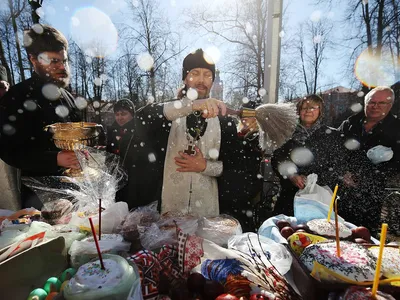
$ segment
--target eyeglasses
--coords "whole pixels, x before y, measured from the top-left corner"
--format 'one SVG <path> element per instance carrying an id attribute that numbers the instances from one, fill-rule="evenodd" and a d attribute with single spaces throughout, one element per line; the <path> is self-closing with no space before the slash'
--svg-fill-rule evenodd
<path id="1" fill-rule="evenodd" d="M 303 107 L 302 106 L 301 111 L 312 111 L 316 110 L 320 108 L 319 106 L 314 106 L 310 107 Z"/>
<path id="2" fill-rule="evenodd" d="M 392 104 L 392 102 L 369 102 L 368 101 L 367 106 L 373 107 L 376 106 L 380 107 L 384 107 L 384 106 Z"/>

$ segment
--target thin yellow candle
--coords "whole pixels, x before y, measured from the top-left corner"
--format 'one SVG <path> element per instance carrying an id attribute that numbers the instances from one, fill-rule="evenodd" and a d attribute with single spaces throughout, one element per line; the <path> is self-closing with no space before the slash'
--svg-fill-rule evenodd
<path id="1" fill-rule="evenodd" d="M 337 202 L 338 202 L 336 198 L 335 203 L 335 235 L 337 251 L 337 256 L 340 257 L 340 246 L 339 229 L 338 215 Z"/>
<path id="2" fill-rule="evenodd" d="M 380 240 L 380 245 L 378 258 L 377 262 L 375 275 L 372 290 L 372 296 L 375 297 L 376 297 L 377 292 L 379 283 L 380 273 L 381 266 L 383 254 L 386 238 L 387 229 L 388 225 L 385 223 L 383 223 L 382 226 Z"/>
<path id="3" fill-rule="evenodd" d="M 338 189 L 338 185 L 336 185 L 333 193 L 329 209 L 327 219 L 328 223 L 329 221 L 330 223 L 331 215 L 333 208 L 336 197 L 336 196 Z"/>

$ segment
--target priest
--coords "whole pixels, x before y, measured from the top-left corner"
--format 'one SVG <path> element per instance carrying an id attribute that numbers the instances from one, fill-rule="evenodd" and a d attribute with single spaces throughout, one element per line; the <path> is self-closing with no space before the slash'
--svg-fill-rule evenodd
<path id="1" fill-rule="evenodd" d="M 127 201 L 132 208 L 157 201 L 161 213 L 171 212 L 201 216 L 215 216 L 221 213 L 231 213 L 243 223 L 248 222 L 251 215 L 251 200 L 260 189 L 261 182 L 257 175 L 261 156 L 257 146 L 258 138 L 246 140 L 239 136 L 236 127 L 237 121 L 226 115 L 226 105 L 221 101 L 210 97 L 210 93 L 215 77 L 215 63 L 199 48 L 198 50 L 186 56 L 183 62 L 182 75 L 184 86 L 178 93 L 178 99 L 160 104 L 151 104 L 138 111 L 135 118 L 135 129 L 131 137 L 123 141 L 121 151 L 129 177 Z"/>

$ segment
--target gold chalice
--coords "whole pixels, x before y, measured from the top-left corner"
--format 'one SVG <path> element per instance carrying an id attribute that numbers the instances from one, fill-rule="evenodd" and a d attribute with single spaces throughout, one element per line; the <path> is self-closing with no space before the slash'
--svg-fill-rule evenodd
<path id="1" fill-rule="evenodd" d="M 52 133 L 54 142 L 57 148 L 64 150 L 68 150 L 72 151 L 79 150 L 83 150 L 85 146 L 92 147 L 98 145 L 100 137 L 103 131 L 103 126 L 95 123 L 85 122 L 71 122 L 67 123 L 56 123 L 45 127 L 44 130 Z M 68 169 L 64 171 L 64 175 L 72 177 L 78 177 L 82 176 L 82 169 Z"/>

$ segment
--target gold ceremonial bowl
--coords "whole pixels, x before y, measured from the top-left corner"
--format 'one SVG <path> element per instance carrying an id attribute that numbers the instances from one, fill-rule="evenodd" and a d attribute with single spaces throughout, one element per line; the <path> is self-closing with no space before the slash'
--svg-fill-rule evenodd
<path id="1" fill-rule="evenodd" d="M 100 135 L 103 130 L 103 126 L 96 123 L 86 122 L 71 122 L 69 123 L 57 123 L 49 125 L 44 128 L 45 131 L 50 131 L 53 135 L 53 139 L 55 144 L 57 148 L 65 150 L 79 150 L 83 146 L 87 146 L 92 147 L 98 145 Z"/>

